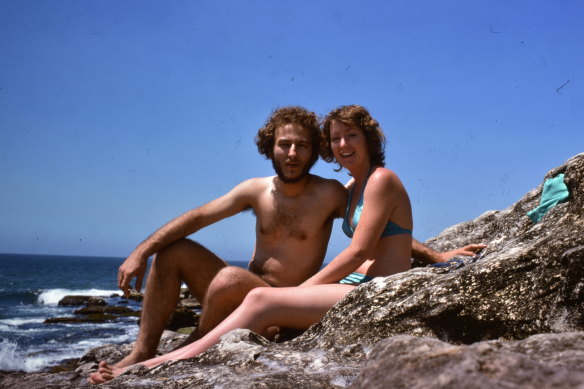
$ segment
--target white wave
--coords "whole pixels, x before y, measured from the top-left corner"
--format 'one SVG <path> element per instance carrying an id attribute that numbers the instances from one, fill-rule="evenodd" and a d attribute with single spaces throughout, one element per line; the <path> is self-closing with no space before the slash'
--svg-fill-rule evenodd
<path id="1" fill-rule="evenodd" d="M 18 344 L 7 339 L 2 339 L 0 343 L 0 370 L 24 370 L 23 361 L 21 358 L 17 357 L 16 349 Z"/>
<path id="2" fill-rule="evenodd" d="M 103 290 L 99 289 L 79 290 L 57 289 L 50 289 L 45 291 L 42 291 L 38 297 L 37 302 L 38 304 L 53 305 L 57 305 L 59 301 L 63 298 L 68 295 L 85 296 L 103 296 L 108 297 L 114 294 L 120 294 L 120 291 L 116 290 Z"/>
<path id="3" fill-rule="evenodd" d="M 3 324 L 8 326 L 15 327 L 22 325 L 28 324 L 43 323 L 45 319 L 41 318 L 31 318 L 27 319 L 17 318 L 13 318 L 11 319 L 6 319 L 0 320 L 0 324 Z"/>
<path id="4" fill-rule="evenodd" d="M 78 358 L 90 349 L 87 345 L 79 344 L 60 349 L 54 347 L 50 350 L 45 349 L 33 348 L 26 350 L 19 349 L 18 343 L 7 339 L 1 339 L 0 346 L 0 371 L 15 371 L 36 372 L 48 366 L 55 365 L 66 359 Z M 101 343 L 95 345 L 103 344 L 103 340 Z"/>

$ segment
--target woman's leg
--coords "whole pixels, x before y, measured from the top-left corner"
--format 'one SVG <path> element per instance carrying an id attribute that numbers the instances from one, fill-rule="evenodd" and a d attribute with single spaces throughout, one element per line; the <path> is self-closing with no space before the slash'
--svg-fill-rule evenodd
<path id="1" fill-rule="evenodd" d="M 237 328 L 246 328 L 262 335 L 270 326 L 279 326 L 298 329 L 306 329 L 311 325 L 317 322 L 339 301 L 355 286 L 336 284 L 325 284 L 306 287 L 270 288 L 256 288 L 251 291 L 240 306 L 220 324 L 205 336 L 192 344 L 177 350 L 180 359 L 191 358 L 198 355 L 217 343 L 221 336 Z M 150 360 L 154 363 L 145 363 L 149 368 L 165 361 L 158 361 Z"/>
<path id="2" fill-rule="evenodd" d="M 243 302 L 232 314 L 206 335 L 197 341 L 184 347 L 167 354 L 140 363 L 150 368 L 156 366 L 166 361 L 191 358 L 200 354 L 218 342 L 221 336 L 237 328 L 247 328 L 257 333 L 262 333 L 271 326 L 280 326 L 299 329 L 305 329 L 320 320 L 326 313 L 332 307 L 354 288 L 354 286 L 337 284 L 326 284 L 304 287 L 276 288 L 256 288 L 249 293 Z M 114 369 L 105 364 L 100 366 L 98 373 L 91 375 L 90 382 L 97 383 L 111 379 L 122 373 L 126 369 Z"/>

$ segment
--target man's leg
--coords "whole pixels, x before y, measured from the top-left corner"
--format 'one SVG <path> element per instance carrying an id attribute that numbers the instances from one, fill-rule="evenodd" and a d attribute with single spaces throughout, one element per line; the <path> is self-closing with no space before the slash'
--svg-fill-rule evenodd
<path id="1" fill-rule="evenodd" d="M 351 285 L 333 284 L 325 284 L 306 287 L 272 288 L 259 288 L 248 294 L 243 303 L 230 315 L 222 322 L 198 341 L 164 355 L 143 362 L 146 367 L 151 368 L 167 361 L 191 358 L 200 354 L 219 342 L 221 336 L 237 328 L 247 328 L 262 335 L 268 327 L 277 326 L 283 326 L 300 329 L 305 329 L 317 322 L 339 301 L 355 288 Z M 95 384 L 110 380 L 121 374 L 125 369 L 110 366 L 102 362 L 97 372 L 90 374 L 89 382 Z"/>
<path id="2" fill-rule="evenodd" d="M 199 244 L 184 238 L 170 245 L 158 253 L 152 263 L 146 286 L 142 309 L 140 328 L 136 342 L 131 353 L 114 366 L 123 367 L 154 357 L 162 333 L 177 304 L 182 281 L 186 282 L 192 294 L 200 301 L 204 301 L 209 284 L 221 269 L 225 268 L 227 264 L 214 254 Z"/>
<path id="3" fill-rule="evenodd" d="M 205 298 L 201 300 L 202 306 L 202 313 L 199 319 L 199 324 L 196 331 L 191 334 L 188 338 L 176 348 L 182 347 L 198 339 L 206 334 L 233 312 L 241 303 L 252 289 L 259 287 L 269 287 L 269 285 L 258 276 L 242 268 L 232 266 L 228 266 L 221 269 L 209 285 Z"/>

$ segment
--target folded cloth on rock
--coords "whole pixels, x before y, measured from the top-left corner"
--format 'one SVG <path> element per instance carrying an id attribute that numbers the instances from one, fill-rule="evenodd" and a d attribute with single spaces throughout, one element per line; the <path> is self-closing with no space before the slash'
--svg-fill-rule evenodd
<path id="1" fill-rule="evenodd" d="M 540 205 L 536 208 L 528 212 L 527 216 L 535 223 L 539 222 L 548 211 L 554 206 L 567 200 L 569 196 L 569 191 L 564 182 L 564 174 L 560 174 L 555 177 L 545 180 L 540 201 Z"/>

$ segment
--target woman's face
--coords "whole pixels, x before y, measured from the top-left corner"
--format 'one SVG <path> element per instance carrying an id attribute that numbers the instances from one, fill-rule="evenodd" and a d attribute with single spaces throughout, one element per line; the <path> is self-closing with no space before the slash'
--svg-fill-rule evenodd
<path id="1" fill-rule="evenodd" d="M 356 169 L 364 164 L 369 164 L 369 154 L 366 139 L 362 130 L 358 127 L 347 125 L 339 121 L 333 120 L 330 127 L 331 149 L 336 160 L 345 168 L 349 170 Z"/>

